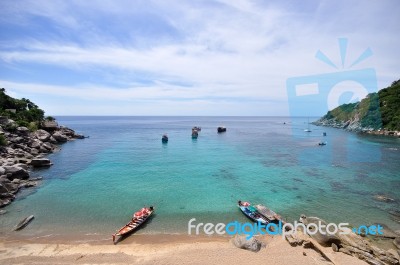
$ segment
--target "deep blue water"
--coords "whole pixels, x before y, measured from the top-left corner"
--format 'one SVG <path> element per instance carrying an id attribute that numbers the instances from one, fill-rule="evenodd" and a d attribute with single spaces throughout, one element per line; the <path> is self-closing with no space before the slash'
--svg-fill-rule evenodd
<path id="1" fill-rule="evenodd" d="M 0 217 L 0 232 L 4 235 L 10 235 L 11 228 L 21 218 L 31 214 L 35 214 L 35 220 L 25 229 L 18 233 L 23 235 L 76 234 L 84 235 L 92 233 L 108 236 L 127 221 L 135 210 L 150 204 L 156 206 L 156 214 L 151 223 L 139 233 L 186 233 L 188 219 L 195 218 L 200 222 L 229 222 L 234 220 L 247 221 L 238 210 L 235 204 L 239 199 L 267 205 L 291 221 L 297 220 L 300 214 L 316 215 L 330 222 L 348 222 L 353 225 L 370 224 L 377 222 L 385 223 L 394 229 L 400 229 L 400 225 L 388 211 L 400 209 L 400 139 L 361 135 L 331 128 L 310 126 L 311 133 L 303 132 L 307 125 L 307 118 L 268 117 L 58 117 L 58 122 L 91 137 L 62 144 L 62 150 L 49 156 L 55 164 L 49 169 L 34 171 L 35 175 L 43 176 L 44 180 L 40 188 L 24 190 L 17 201 L 5 208 L 9 212 Z M 379 202 L 372 198 L 377 194 L 383 194 L 395 199 L 394 203 Z M 198 140 L 191 140 L 192 126 L 202 126 Z M 218 134 L 216 128 L 221 125 L 227 126 L 227 133 Z M 162 133 L 168 133 L 169 143 L 161 144 Z M 322 147 L 317 144 L 321 140 L 327 141 L 327 145 Z M 328 132 L 324 138 L 322 132 Z"/>

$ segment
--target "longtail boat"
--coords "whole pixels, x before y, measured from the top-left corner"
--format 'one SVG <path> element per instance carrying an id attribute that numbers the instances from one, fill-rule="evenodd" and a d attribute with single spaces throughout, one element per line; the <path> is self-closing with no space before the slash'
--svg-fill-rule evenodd
<path id="1" fill-rule="evenodd" d="M 246 202 L 238 201 L 238 206 L 244 215 L 250 219 L 255 222 L 259 222 L 262 224 L 266 225 L 271 221 L 264 216 L 260 214 L 254 206 L 253 206 L 248 202 Z"/>
<path id="2" fill-rule="evenodd" d="M 116 236 L 124 236 L 134 231 L 141 225 L 147 221 L 149 217 L 153 214 L 154 210 L 153 206 L 151 206 L 147 208 L 145 207 L 138 211 L 134 213 L 133 217 L 131 221 L 121 228 L 116 233 L 112 235 L 112 238 L 115 245 L 116 240 Z"/>

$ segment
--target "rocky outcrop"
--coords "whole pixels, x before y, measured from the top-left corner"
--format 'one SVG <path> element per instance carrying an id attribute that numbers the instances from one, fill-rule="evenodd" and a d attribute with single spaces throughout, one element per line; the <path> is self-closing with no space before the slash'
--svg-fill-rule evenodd
<path id="1" fill-rule="evenodd" d="M 58 145 L 74 139 L 81 139 L 85 137 L 75 133 L 75 131 L 66 127 L 52 127 L 48 131 L 41 129 L 32 133 L 25 127 L 17 127 L 15 122 L 9 119 L 2 119 L 1 133 L 5 138 L 7 145 L 0 148 L 0 207 L 10 204 L 14 199 L 16 194 L 21 188 L 35 187 L 40 179 L 30 179 L 29 169 L 36 167 L 47 167 L 52 165 L 51 161 L 43 156 L 60 149 Z"/>
<path id="2" fill-rule="evenodd" d="M 325 246 L 330 245 L 334 252 L 342 252 L 346 254 L 351 255 L 363 260 L 369 264 L 380 265 L 400 265 L 399 259 L 394 250 L 390 251 L 386 251 L 375 246 L 369 239 L 356 234 L 350 231 L 346 233 L 338 233 L 344 231 L 339 231 L 335 234 L 329 236 L 318 233 L 309 235 L 314 239 L 320 244 Z M 322 219 L 315 217 L 307 217 L 303 215 L 300 217 L 300 221 L 307 225 L 311 223 L 316 223 L 317 221 L 321 221 L 326 224 Z M 292 239 L 290 240 L 298 243 L 299 239 L 294 238 L 294 240 Z M 303 243 L 304 239 L 300 242 Z"/>

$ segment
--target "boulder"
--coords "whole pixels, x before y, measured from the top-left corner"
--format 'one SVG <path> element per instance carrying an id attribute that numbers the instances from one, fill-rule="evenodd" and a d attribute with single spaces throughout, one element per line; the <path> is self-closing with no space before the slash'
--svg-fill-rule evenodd
<path id="1" fill-rule="evenodd" d="M 68 140 L 67 136 L 62 133 L 58 131 L 57 131 L 52 135 L 54 139 L 58 142 L 67 142 Z"/>
<path id="2" fill-rule="evenodd" d="M 6 172 L 6 170 L 2 167 L 0 167 L 0 176 L 5 174 Z"/>
<path id="3" fill-rule="evenodd" d="M 29 129 L 25 127 L 21 126 L 22 127 L 17 127 L 16 131 L 17 131 L 18 134 L 25 135 L 29 134 Z"/>
<path id="4" fill-rule="evenodd" d="M 378 195 L 374 195 L 373 197 L 375 200 L 384 202 L 391 203 L 395 201 L 394 199 L 386 195 L 380 194 L 376 194 Z"/>
<path id="5" fill-rule="evenodd" d="M 48 141 L 53 144 L 57 144 L 57 140 L 52 136 L 51 136 Z"/>
<path id="6" fill-rule="evenodd" d="M 264 244 L 258 240 L 253 236 L 252 238 L 248 239 L 245 238 L 248 236 L 244 235 L 240 235 L 238 234 L 232 239 L 232 243 L 237 247 L 243 249 L 249 250 L 254 252 L 258 252 L 261 248 L 261 247 L 265 247 L 265 244 Z"/>
<path id="7" fill-rule="evenodd" d="M 47 142 L 45 143 L 43 143 L 43 147 L 47 149 L 49 151 L 51 151 L 53 149 L 51 144 Z"/>
<path id="8" fill-rule="evenodd" d="M 6 171 L 7 176 L 9 173 L 10 175 L 9 179 L 12 180 L 16 178 L 21 179 L 28 179 L 29 177 L 29 173 L 24 169 L 20 167 L 14 166 L 5 166 L 4 168 Z"/>
<path id="9" fill-rule="evenodd" d="M 18 163 L 13 166 L 24 168 L 22 169 L 28 170 L 28 166 L 26 164 Z"/>
<path id="10" fill-rule="evenodd" d="M 5 206 L 11 203 L 11 200 L 9 199 L 0 199 L 0 208 Z"/>
<path id="11" fill-rule="evenodd" d="M 35 133 L 36 138 L 41 141 L 44 142 L 49 140 L 51 136 L 47 131 L 40 129 L 41 130 L 37 130 Z"/>
<path id="12" fill-rule="evenodd" d="M 33 139 L 33 141 L 28 145 L 32 148 L 38 148 L 36 149 L 40 148 L 40 147 L 43 143 L 42 141 L 37 139 Z"/>
<path id="13" fill-rule="evenodd" d="M 37 156 L 39 154 L 39 150 L 35 148 L 32 148 L 30 153 L 34 156 Z"/>
<path id="14" fill-rule="evenodd" d="M 52 165 L 51 161 L 49 159 L 45 158 L 35 158 L 31 160 L 31 165 L 34 167 L 47 167 Z"/>
<path id="15" fill-rule="evenodd" d="M 311 231 L 314 233 L 309 235 L 314 239 L 320 244 L 326 246 L 331 246 L 333 242 L 334 243 L 338 245 L 340 244 L 340 240 L 338 236 L 335 234 L 320 233 L 320 230 L 314 231 L 311 230 L 314 229 L 314 225 L 309 227 L 310 233 Z M 300 220 L 300 222 L 307 226 L 307 225 L 311 224 L 315 224 L 317 225 L 320 223 L 326 226 L 327 224 L 325 221 L 317 217 L 306 217 L 305 215 L 301 215 Z"/>

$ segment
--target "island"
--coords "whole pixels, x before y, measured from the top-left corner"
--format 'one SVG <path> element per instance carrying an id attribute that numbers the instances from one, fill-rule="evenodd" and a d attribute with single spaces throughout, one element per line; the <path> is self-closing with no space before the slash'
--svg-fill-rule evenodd
<path id="1" fill-rule="evenodd" d="M 400 137 L 400 79 L 395 81 L 388 87 L 382 89 L 376 93 L 371 93 L 367 95 L 367 97 L 356 103 L 343 104 L 330 111 L 320 119 L 312 123 L 312 124 L 320 126 L 326 126 L 344 129 L 351 131 L 380 135 L 387 135 Z"/>

